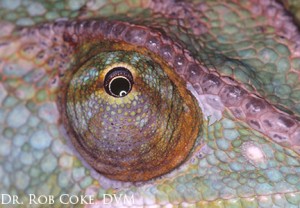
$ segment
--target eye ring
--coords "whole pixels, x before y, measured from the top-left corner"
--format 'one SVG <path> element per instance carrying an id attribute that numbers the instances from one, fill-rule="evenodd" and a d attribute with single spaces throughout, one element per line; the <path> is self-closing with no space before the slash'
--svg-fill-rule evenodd
<path id="1" fill-rule="evenodd" d="M 134 83 L 132 74 L 127 68 L 123 67 L 113 67 L 106 75 L 104 81 L 104 87 L 106 92 L 111 96 L 119 98 L 127 96 L 130 92 Z"/>

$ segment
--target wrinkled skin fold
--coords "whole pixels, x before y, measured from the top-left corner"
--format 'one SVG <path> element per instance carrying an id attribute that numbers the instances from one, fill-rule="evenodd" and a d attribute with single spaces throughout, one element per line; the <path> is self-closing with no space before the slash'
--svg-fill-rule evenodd
<path id="1" fill-rule="evenodd" d="M 56 207 L 64 206 L 59 198 L 64 194 L 80 196 L 87 195 L 94 197 L 94 204 L 78 203 L 77 207 L 130 207 L 165 206 L 184 207 L 296 207 L 300 204 L 299 120 L 300 105 L 299 76 L 300 65 L 299 28 L 290 15 L 294 14 L 297 20 L 298 5 L 287 1 L 282 5 L 274 1 L 167 1 L 70 1 L 63 2 L 22 2 L 16 1 L 9 3 L 5 1 L 0 2 L 0 142 L 0 193 L 18 196 L 24 207 L 29 206 L 29 194 L 54 196 Z M 174 75 L 182 80 L 198 101 L 203 113 L 202 131 L 188 159 L 172 172 L 146 182 L 136 183 L 113 181 L 96 172 L 84 161 L 71 144 L 68 133 L 63 125 L 59 109 L 58 98 L 59 92 L 64 83 L 64 75 L 87 58 L 74 50 L 79 42 L 84 43 L 86 39 L 101 33 L 100 38 L 124 40 L 144 51 L 150 51 L 166 61 L 169 67 L 174 69 Z M 91 28 L 91 21 L 119 22 L 113 26 L 125 24 L 125 32 L 118 34 L 116 27 Z M 122 198 L 105 205 L 105 193 Z M 150 39 L 161 46 L 152 48 L 148 44 Z M 126 34 L 133 38 L 137 34 L 140 39 L 130 39 Z M 138 32 L 141 28 L 147 35 Z M 116 28 L 111 32 L 109 28 Z"/>

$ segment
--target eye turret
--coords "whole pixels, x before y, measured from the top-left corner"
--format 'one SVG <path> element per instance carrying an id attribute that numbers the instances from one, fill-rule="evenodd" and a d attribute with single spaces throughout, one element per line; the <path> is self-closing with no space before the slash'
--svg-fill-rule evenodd
<path id="1" fill-rule="evenodd" d="M 72 143 L 83 158 L 96 170 L 109 178 L 125 181 L 145 181 L 167 173 L 180 165 L 189 155 L 199 134 L 202 120 L 200 110 L 197 102 L 189 92 L 183 82 L 176 76 L 164 61 L 149 54 L 132 51 L 115 50 L 99 52 L 84 62 L 74 73 L 69 76 L 67 87 L 63 91 L 62 100 L 64 123 L 68 130 Z"/>

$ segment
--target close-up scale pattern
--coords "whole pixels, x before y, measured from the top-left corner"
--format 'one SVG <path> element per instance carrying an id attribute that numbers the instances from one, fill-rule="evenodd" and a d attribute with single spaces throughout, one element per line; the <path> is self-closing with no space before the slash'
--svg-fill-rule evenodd
<path id="1" fill-rule="evenodd" d="M 69 206 L 78 207 L 300 207 L 300 84 L 299 80 L 300 60 L 299 3 L 295 1 L 255 0 L 210 0 L 163 1 L 137 0 L 92 0 L 40 1 L 0 0 L 0 193 L 18 196 L 24 207 L 33 207 L 29 203 L 28 194 L 52 196 L 56 199 L 53 207 L 64 207 L 59 198 L 64 194 L 79 196 L 88 195 L 94 198 L 93 204 L 76 203 Z M 116 197 L 110 203 L 106 203 L 105 194 Z M 20 207 L 16 203 L 7 207 Z M 35 207 L 44 206 L 36 203 Z"/>

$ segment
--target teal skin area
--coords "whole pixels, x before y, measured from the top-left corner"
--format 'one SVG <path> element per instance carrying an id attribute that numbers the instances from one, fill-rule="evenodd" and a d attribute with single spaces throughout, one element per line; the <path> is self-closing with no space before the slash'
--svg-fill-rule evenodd
<path id="1" fill-rule="evenodd" d="M 60 107 L 57 101 L 63 82 L 64 70 L 70 70 L 79 61 L 74 59 L 80 57 L 72 47 L 64 47 L 61 33 L 46 29 L 46 34 L 30 34 L 25 32 L 27 27 L 34 31 L 43 23 L 52 23 L 58 20 L 118 20 L 158 30 L 164 42 L 189 54 L 186 59 L 161 46 L 165 51 L 156 52 L 167 61 L 175 60 L 178 71 L 187 61 L 197 60 L 204 71 L 230 77 L 248 92 L 258 94 L 268 105 L 278 108 L 288 118 L 297 123 L 296 119 L 300 113 L 299 71 L 300 71 L 299 28 L 280 4 L 272 1 L 241 1 L 242 2 L 214 0 L 212 1 L 167 1 L 163 3 L 154 1 L 70 0 L 69 1 L 21 1 L 21 0 L 0 0 L 0 193 L 18 196 L 18 201 L 2 207 L 32 207 L 30 195 L 53 197 L 55 207 L 65 207 L 64 202 L 71 206 L 70 196 L 90 196 L 94 200 L 80 201 L 73 204 L 77 207 L 298 207 L 300 203 L 300 161 L 297 149 L 279 142 L 264 132 L 259 131 L 249 124 L 246 117 L 238 118 L 231 108 L 222 107 L 222 110 L 215 110 L 203 120 L 202 131 L 187 161 L 169 173 L 145 182 L 119 182 L 107 178 L 93 170 L 82 158 L 69 141 L 68 134 L 61 120 Z M 174 71 L 183 81 L 190 82 L 196 87 L 191 73 L 196 77 L 197 73 L 192 67 L 183 75 Z M 86 31 L 92 33 L 90 30 L 80 30 L 84 37 L 73 37 L 70 42 L 85 38 Z M 109 194 L 114 200 L 107 204 Z M 297 133 L 296 124 L 291 129 Z M 34 206 L 42 207 L 42 201 Z M 296 16 L 298 10 L 291 10 Z M 56 54 L 67 54 L 65 57 Z M 227 79 L 228 84 L 234 81 Z M 297 8 L 291 3 L 291 8 Z"/>

